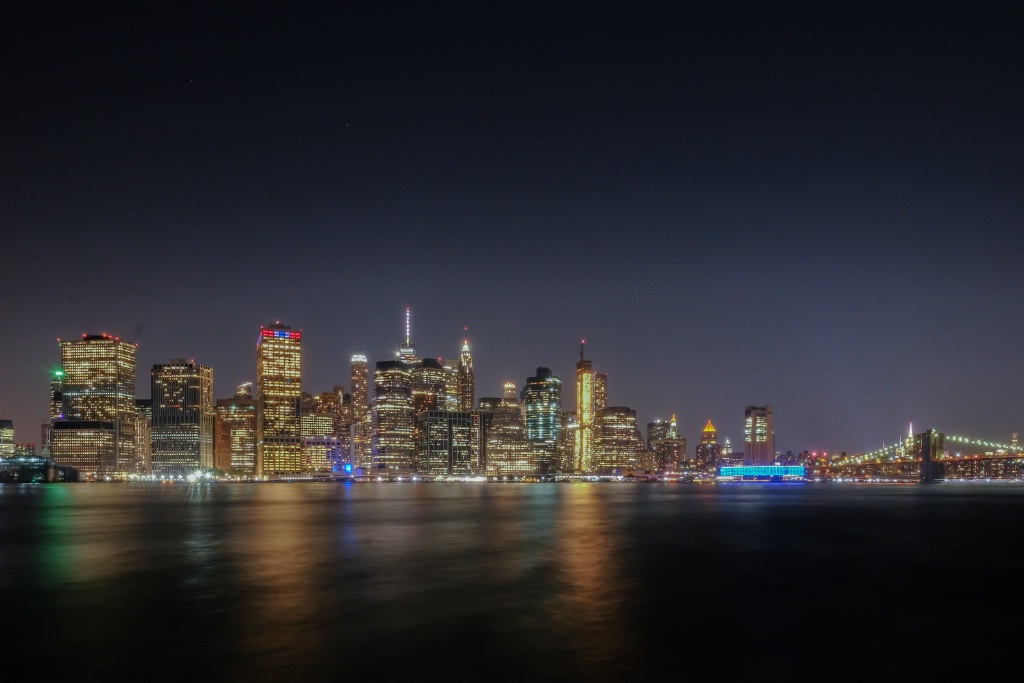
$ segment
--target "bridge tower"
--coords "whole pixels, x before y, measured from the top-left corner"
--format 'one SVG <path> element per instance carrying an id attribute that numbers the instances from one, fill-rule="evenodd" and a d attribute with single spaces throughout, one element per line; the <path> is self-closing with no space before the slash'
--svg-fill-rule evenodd
<path id="1" fill-rule="evenodd" d="M 932 482 L 944 479 L 944 465 L 941 458 L 943 452 L 944 434 L 932 429 L 916 436 L 914 445 L 919 449 L 921 460 L 921 482 Z"/>

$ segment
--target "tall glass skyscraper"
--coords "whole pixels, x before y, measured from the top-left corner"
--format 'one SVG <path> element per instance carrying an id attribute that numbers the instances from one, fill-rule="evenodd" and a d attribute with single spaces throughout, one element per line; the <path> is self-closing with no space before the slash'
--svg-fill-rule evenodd
<path id="1" fill-rule="evenodd" d="M 373 425 L 373 464 L 372 473 L 385 476 L 411 473 L 415 470 L 414 412 L 412 371 L 409 365 L 399 360 L 377 362 L 374 370 Z"/>
<path id="2" fill-rule="evenodd" d="M 560 378 L 554 376 L 549 368 L 538 366 L 535 376 L 528 377 L 521 394 L 525 411 L 526 431 L 527 438 L 536 453 L 538 466 L 542 473 L 548 474 L 557 468 L 557 449 L 561 438 L 562 426 L 562 384 Z"/>
<path id="3" fill-rule="evenodd" d="M 290 326 L 276 323 L 261 329 L 257 345 L 257 467 L 259 475 L 266 476 L 298 473 L 302 471 L 301 426 L 300 420 L 301 388 L 301 331 L 292 330 Z"/>

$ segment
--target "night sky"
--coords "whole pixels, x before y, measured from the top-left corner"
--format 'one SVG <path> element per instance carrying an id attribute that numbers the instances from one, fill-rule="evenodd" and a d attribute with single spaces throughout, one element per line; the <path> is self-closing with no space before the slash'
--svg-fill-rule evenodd
<path id="1" fill-rule="evenodd" d="M 608 373 L 609 404 L 635 408 L 641 424 L 676 413 L 691 453 L 708 418 L 741 449 L 744 405 L 773 404 L 778 450 L 868 451 L 905 434 L 908 424 L 1003 441 L 1024 430 L 1024 14 L 1018 3 L 780 2 L 644 3 L 340 2 L 294 9 L 287 3 L 7 2 L 0 11 L 0 316 L 6 329 L 0 351 L 0 418 L 15 420 L 16 440 L 37 442 L 48 413 L 49 376 L 61 361 L 56 339 L 106 331 L 139 344 L 137 395 L 149 398 L 149 367 L 182 356 L 213 367 L 217 398 L 254 379 L 258 327 L 278 320 L 304 331 L 304 389 L 315 393 L 348 384 L 352 352 L 387 361 L 402 342 L 405 306 L 412 306 L 412 338 L 419 355 L 454 358 L 467 337 L 475 360 L 476 396 L 500 396 L 504 380 L 521 385 L 541 365 L 563 378 L 566 408 L 574 409 L 574 375 L 581 337 L 596 370 Z"/>

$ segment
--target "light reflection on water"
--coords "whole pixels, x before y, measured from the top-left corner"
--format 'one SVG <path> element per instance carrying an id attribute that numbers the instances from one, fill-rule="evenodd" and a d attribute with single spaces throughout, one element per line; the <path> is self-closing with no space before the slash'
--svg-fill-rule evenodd
<path id="1" fill-rule="evenodd" d="M 7 631 L 16 623 L 13 651 L 63 653 L 39 659 L 39 678 L 141 680 L 194 678 L 236 680 L 625 680 L 676 680 L 683 664 L 703 679 L 727 680 L 758 661 L 742 654 L 782 643 L 795 658 L 788 666 L 815 668 L 839 656 L 841 641 L 875 630 L 900 633 L 903 653 L 926 649 L 927 635 L 939 630 L 967 632 L 946 604 L 957 595 L 955 577 L 984 577 L 983 585 L 1000 599 L 959 605 L 977 625 L 995 623 L 1019 612 L 1020 523 L 1024 521 L 1024 487 L 695 486 L 648 484 L 302 484 L 85 484 L 0 487 L 0 606 Z M 989 628 L 985 647 L 997 647 Z"/>

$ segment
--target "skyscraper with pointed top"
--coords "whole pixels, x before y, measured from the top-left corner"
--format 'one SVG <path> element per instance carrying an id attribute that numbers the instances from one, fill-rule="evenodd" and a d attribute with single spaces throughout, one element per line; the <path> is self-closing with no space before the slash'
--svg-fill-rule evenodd
<path id="1" fill-rule="evenodd" d="M 595 407 L 594 374 L 591 361 L 584 358 L 585 340 L 581 340 L 580 351 L 580 358 L 576 366 L 576 413 L 577 425 L 575 436 L 574 470 L 578 472 L 590 472 L 593 468 L 593 441 L 595 413 Z"/>
<path id="2" fill-rule="evenodd" d="M 717 441 L 717 431 L 710 419 L 709 419 L 702 432 L 701 442 L 696 449 L 695 465 L 697 470 L 709 474 L 713 474 L 719 465 L 723 454 L 722 448 Z"/>
<path id="3" fill-rule="evenodd" d="M 459 411 L 472 411 L 474 408 L 475 394 L 475 384 L 474 377 L 473 362 L 468 343 L 465 339 L 459 358 L 457 385 L 458 385 L 459 407 Z"/>
<path id="4" fill-rule="evenodd" d="M 404 343 L 399 350 L 399 360 L 409 365 L 413 365 L 419 360 L 415 353 L 415 349 L 411 341 L 411 311 L 410 307 L 406 307 L 405 312 L 405 338 Z"/>

